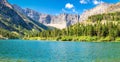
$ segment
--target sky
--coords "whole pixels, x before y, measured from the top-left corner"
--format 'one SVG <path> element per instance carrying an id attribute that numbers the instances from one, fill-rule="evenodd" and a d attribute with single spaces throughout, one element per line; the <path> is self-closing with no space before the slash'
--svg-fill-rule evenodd
<path id="1" fill-rule="evenodd" d="M 23 8 L 29 8 L 41 13 L 53 14 L 66 13 L 78 14 L 82 14 L 83 11 L 93 8 L 98 5 L 102 3 L 109 3 L 113 4 L 119 2 L 120 0 L 8 0 L 9 3 L 18 5 L 19 6 Z"/>

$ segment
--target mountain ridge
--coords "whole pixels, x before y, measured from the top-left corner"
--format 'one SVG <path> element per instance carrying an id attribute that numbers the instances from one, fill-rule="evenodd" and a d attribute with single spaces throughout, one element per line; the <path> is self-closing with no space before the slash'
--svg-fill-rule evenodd
<path id="1" fill-rule="evenodd" d="M 42 24 L 37 22 L 38 21 L 35 21 L 28 17 L 15 10 L 12 6 L 12 5 L 7 2 L 7 0 L 0 0 L 0 30 L 1 32 L 5 32 L 9 34 L 14 35 L 9 32 L 15 32 L 15 35 L 17 32 L 17 35 L 25 35 L 27 33 L 31 32 L 31 33 L 35 32 L 39 32 L 44 30 L 48 30 L 49 28 L 46 26 Z M 0 33 L 1 36 L 1 34 L 5 37 L 9 35 L 6 34 L 5 36 L 5 33 Z"/>
<path id="2" fill-rule="evenodd" d="M 72 14 L 62 13 L 58 15 L 53 15 L 41 13 L 38 12 L 28 8 L 24 9 L 23 9 L 17 5 L 14 4 L 13 6 L 16 10 L 25 15 L 33 19 L 34 20 L 38 21 L 43 24 L 47 26 L 51 26 L 61 29 L 65 28 L 78 22 L 80 16 L 76 14 Z M 59 26 L 56 26 L 57 25 Z"/>
<path id="3" fill-rule="evenodd" d="M 63 13 L 56 15 L 52 15 L 48 14 L 40 13 L 31 9 L 26 8 L 28 9 L 23 9 L 18 6 L 18 8 L 15 6 L 17 5 L 13 5 L 14 8 L 17 9 L 19 8 L 19 10 L 17 10 L 29 17 L 37 21 L 38 21 L 43 24 L 47 26 L 50 26 L 55 27 L 61 29 L 68 27 L 68 26 L 76 24 L 78 22 L 83 22 L 89 18 L 87 17 L 91 17 L 89 16 L 100 14 L 114 12 L 119 11 L 120 9 L 119 10 L 120 4 L 119 3 L 113 4 L 106 3 L 102 3 L 98 5 L 91 9 L 84 11 L 81 15 L 79 14 L 71 14 Z M 23 11 L 20 11 L 21 10 Z"/>

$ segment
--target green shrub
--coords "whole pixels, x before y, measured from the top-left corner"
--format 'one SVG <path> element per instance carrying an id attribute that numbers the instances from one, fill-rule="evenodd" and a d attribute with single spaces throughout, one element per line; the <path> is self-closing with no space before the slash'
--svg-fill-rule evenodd
<path id="1" fill-rule="evenodd" d="M 114 40 L 116 41 L 120 41 L 120 37 L 118 37 Z"/>

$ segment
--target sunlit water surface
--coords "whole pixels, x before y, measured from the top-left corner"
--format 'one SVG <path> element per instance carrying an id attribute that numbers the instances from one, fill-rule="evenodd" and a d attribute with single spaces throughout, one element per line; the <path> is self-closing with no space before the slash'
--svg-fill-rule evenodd
<path id="1" fill-rule="evenodd" d="M 107 42 L 95 43 L 97 42 L 92 43 L 94 42 L 61 42 L 45 41 L 36 41 L 32 40 L 34 41 L 22 40 L 0 40 L 0 62 L 120 62 L 120 43 Z"/>

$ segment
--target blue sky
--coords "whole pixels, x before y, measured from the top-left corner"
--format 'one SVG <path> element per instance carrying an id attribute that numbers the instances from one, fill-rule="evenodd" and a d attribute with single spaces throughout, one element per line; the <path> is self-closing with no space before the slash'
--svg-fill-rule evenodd
<path id="1" fill-rule="evenodd" d="M 23 8 L 30 8 L 35 10 L 36 11 L 43 13 L 54 14 L 58 14 L 63 12 L 70 13 L 74 13 L 72 14 L 76 13 L 80 14 L 85 10 L 95 7 L 95 6 L 100 4 L 103 3 L 116 3 L 120 1 L 118 0 L 7 0 L 12 4 L 16 4 Z"/>

